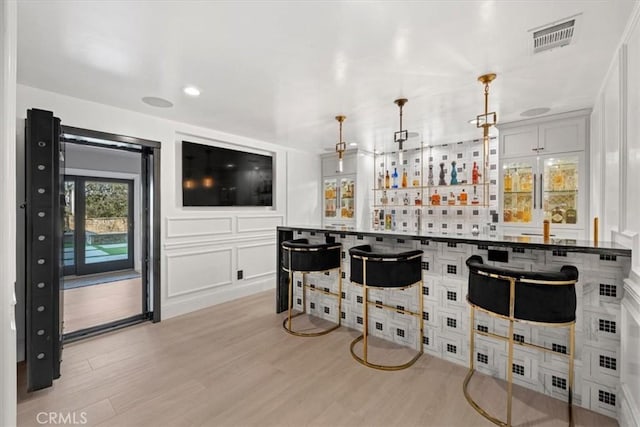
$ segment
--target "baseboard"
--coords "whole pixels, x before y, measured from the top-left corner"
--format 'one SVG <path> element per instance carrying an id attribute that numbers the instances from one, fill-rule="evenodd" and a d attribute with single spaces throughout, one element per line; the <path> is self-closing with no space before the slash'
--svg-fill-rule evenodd
<path id="1" fill-rule="evenodd" d="M 274 274 L 249 283 L 236 283 L 209 291 L 203 295 L 199 294 L 193 295 L 188 298 L 178 297 L 179 301 L 171 301 L 163 303 L 162 308 L 162 316 L 163 320 L 195 311 L 250 295 L 267 290 L 275 289 L 276 278 Z M 274 314 L 275 312 L 275 293 L 274 295 Z"/>
<path id="2" fill-rule="evenodd" d="M 629 398 L 630 392 L 624 383 L 621 387 L 621 401 L 620 412 L 618 418 L 619 423 L 621 427 L 634 427 L 640 425 L 640 410 L 634 401 L 635 400 Z"/>

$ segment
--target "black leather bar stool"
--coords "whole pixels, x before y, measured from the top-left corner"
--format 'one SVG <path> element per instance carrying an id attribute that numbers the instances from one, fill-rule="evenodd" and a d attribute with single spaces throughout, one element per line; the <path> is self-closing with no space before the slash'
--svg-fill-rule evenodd
<path id="1" fill-rule="evenodd" d="M 513 349 L 515 344 L 548 352 L 554 352 L 546 347 L 514 340 L 514 323 L 519 322 L 548 327 L 565 327 L 569 329 L 569 354 L 555 353 L 553 354 L 567 357 L 569 366 L 568 383 L 569 424 L 573 426 L 572 404 L 572 392 L 574 372 L 574 354 L 575 342 L 576 300 L 575 285 L 578 279 L 578 271 L 575 266 L 565 265 L 557 272 L 535 272 L 504 269 L 484 264 L 481 256 L 474 255 L 467 259 L 466 263 L 469 269 L 468 293 L 467 300 L 471 307 L 470 320 L 470 361 L 469 371 L 463 383 L 464 395 L 473 408 L 487 419 L 501 426 L 511 426 L 512 412 Z M 508 342 L 507 389 L 507 421 L 503 421 L 489 414 L 474 401 L 467 390 L 468 385 L 475 371 L 474 362 L 475 334 L 499 339 Z M 475 326 L 475 314 L 476 310 L 486 313 L 490 316 L 510 321 L 508 336 L 477 330 Z"/>
<path id="2" fill-rule="evenodd" d="M 363 287 L 363 333 L 351 342 L 350 349 L 351 354 L 355 360 L 369 367 L 384 370 L 397 370 L 404 369 L 414 364 L 417 359 L 423 354 L 423 286 L 421 264 L 423 251 L 415 250 L 398 253 L 374 253 L 370 245 L 361 245 L 350 249 L 351 272 L 350 277 L 351 282 Z M 410 315 L 418 318 L 419 324 L 418 338 L 420 350 L 416 356 L 406 363 L 399 365 L 386 365 L 376 364 L 368 361 L 368 317 L 370 304 L 397 312 Z M 369 288 L 386 289 L 406 289 L 418 285 L 419 312 L 415 312 L 369 300 Z M 363 341 L 363 358 L 356 355 L 353 348 L 359 341 Z"/>
<path id="3" fill-rule="evenodd" d="M 294 335 L 308 337 L 323 335 L 338 328 L 341 323 L 341 304 L 342 282 L 341 253 L 342 245 L 338 243 L 320 244 L 309 243 L 307 239 L 288 240 L 282 243 L 283 269 L 289 273 L 289 289 L 288 316 L 283 321 L 283 328 L 288 332 Z M 335 297 L 338 301 L 337 324 L 331 328 L 317 332 L 297 332 L 292 329 L 292 319 L 306 313 L 306 304 L 305 299 L 306 289 Z M 309 286 L 306 282 L 306 275 L 311 272 L 326 272 L 338 269 L 338 289 L 336 293 Z M 302 303 L 303 311 L 292 315 L 293 305 L 293 276 L 294 272 L 302 273 Z"/>

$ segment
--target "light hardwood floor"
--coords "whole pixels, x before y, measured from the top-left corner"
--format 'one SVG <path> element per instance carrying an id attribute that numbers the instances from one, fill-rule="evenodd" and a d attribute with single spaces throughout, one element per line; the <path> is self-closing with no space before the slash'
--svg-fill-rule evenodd
<path id="1" fill-rule="evenodd" d="M 142 291 L 140 278 L 125 280 L 64 290 L 64 332 L 67 333 L 90 327 L 96 326 L 142 313 Z"/>
<path id="2" fill-rule="evenodd" d="M 26 394 L 22 385 L 19 391 L 18 420 L 20 426 L 36 426 L 38 412 L 45 411 L 86 413 L 88 425 L 115 426 L 446 426 L 493 426 L 473 410 L 464 399 L 461 385 L 467 369 L 424 354 L 413 367 L 403 371 L 385 372 L 367 368 L 354 361 L 349 353 L 349 344 L 357 332 L 341 328 L 325 336 L 314 338 L 293 337 L 281 329 L 282 314 L 274 314 L 274 292 L 269 291 L 154 324 L 143 324 L 65 346 L 62 376 L 51 389 Z M 566 403 L 519 387 L 514 388 L 514 426 L 567 426 Z M 477 374 L 470 389 L 488 407 L 503 416 L 505 383 Z M 576 407 L 576 426 L 616 426 L 616 421 Z"/>

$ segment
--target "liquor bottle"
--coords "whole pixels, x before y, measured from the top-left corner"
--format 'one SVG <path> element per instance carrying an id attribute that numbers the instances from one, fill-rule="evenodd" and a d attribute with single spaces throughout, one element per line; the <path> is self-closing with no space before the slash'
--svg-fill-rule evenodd
<path id="1" fill-rule="evenodd" d="M 517 192 L 521 191 L 520 190 L 520 177 L 517 169 L 514 169 L 512 173 L 512 191 Z"/>
<path id="2" fill-rule="evenodd" d="M 450 185 L 456 185 L 460 182 L 458 182 L 457 175 L 458 175 L 456 166 L 456 162 L 454 159 L 451 164 L 451 176 Z"/>
<path id="3" fill-rule="evenodd" d="M 520 175 L 520 186 L 519 184 L 520 191 L 531 191 L 531 173 L 523 173 L 521 174 Z"/>
<path id="4" fill-rule="evenodd" d="M 560 207 L 561 206 L 556 206 L 551 212 L 551 222 L 554 223 L 563 223 L 565 218 L 565 210 Z"/>
<path id="5" fill-rule="evenodd" d="M 567 170 L 567 175 L 565 179 L 564 185 L 566 190 L 570 190 L 571 191 L 576 190 L 576 170 L 574 169 L 572 170 Z"/>
<path id="6" fill-rule="evenodd" d="M 378 177 L 378 183 L 377 188 L 379 189 L 383 189 L 384 177 L 382 172 L 379 172 Z"/>
<path id="7" fill-rule="evenodd" d="M 387 169 L 385 179 L 385 188 L 388 189 L 390 188 L 390 179 L 389 172 Z"/>
<path id="8" fill-rule="evenodd" d="M 393 181 L 392 188 L 398 188 L 398 177 L 397 168 L 394 168 L 394 171 L 391 177 L 392 177 Z"/>
<path id="9" fill-rule="evenodd" d="M 577 211 L 573 208 L 568 208 L 566 211 L 565 216 L 565 220 L 567 224 L 576 224 L 577 222 Z"/>
<path id="10" fill-rule="evenodd" d="M 472 171 L 472 184 L 477 185 L 479 182 L 479 178 L 481 175 L 479 172 L 478 166 L 476 162 L 474 160 Z"/>
<path id="11" fill-rule="evenodd" d="M 466 163 L 463 163 L 463 165 L 462 169 L 458 174 L 458 180 L 460 184 L 464 184 L 468 183 L 468 180 L 466 168 Z"/>
<path id="12" fill-rule="evenodd" d="M 420 192 L 418 192 L 415 199 L 415 204 L 416 206 L 420 206 L 422 205 L 422 201 L 420 196 Z"/>
<path id="13" fill-rule="evenodd" d="M 504 191 L 507 192 L 511 192 L 512 190 L 512 179 L 510 171 L 509 172 L 508 168 L 504 176 Z"/>
<path id="14" fill-rule="evenodd" d="M 477 188 L 475 185 L 473 188 L 473 197 L 471 203 L 473 205 L 478 205 L 479 203 L 479 199 L 477 195 Z"/>
<path id="15" fill-rule="evenodd" d="M 433 169 L 433 165 L 431 164 L 429 164 L 428 169 L 429 167 L 428 178 L 428 185 L 430 186 L 434 186 L 434 180 Z"/>
<path id="16" fill-rule="evenodd" d="M 531 209 L 530 202 L 528 201 L 524 203 L 524 205 L 522 217 L 522 221 L 527 223 L 530 222 L 531 222 Z"/>
<path id="17" fill-rule="evenodd" d="M 386 190 L 384 190 L 382 195 L 381 200 L 382 205 L 386 205 L 388 203 L 388 199 Z"/>
<path id="18" fill-rule="evenodd" d="M 408 185 L 408 177 L 406 169 L 403 169 L 403 172 L 401 184 L 402 188 L 406 188 Z"/>
<path id="19" fill-rule="evenodd" d="M 459 196 L 461 206 L 462 205 L 467 205 L 468 195 L 465 191 L 465 189 L 462 189 L 462 191 Z"/>
<path id="20" fill-rule="evenodd" d="M 454 193 L 452 192 L 450 192 L 447 202 L 448 202 L 448 205 L 455 205 L 456 199 L 456 197 Z"/>
<path id="21" fill-rule="evenodd" d="M 438 190 L 435 190 L 433 195 L 431 195 L 431 205 L 437 206 L 441 204 L 440 203 L 441 198 L 437 191 Z"/>
<path id="22" fill-rule="evenodd" d="M 564 190 L 564 175 L 560 168 L 556 167 L 552 176 L 552 187 L 554 191 L 559 191 Z"/>
<path id="23" fill-rule="evenodd" d="M 409 195 L 408 193 L 405 193 L 403 197 L 403 203 L 404 205 L 408 205 L 410 204 L 410 200 Z"/>
<path id="24" fill-rule="evenodd" d="M 437 185 L 446 185 L 445 176 L 444 163 L 440 163 L 439 166 L 440 166 L 439 179 L 439 184 Z"/>

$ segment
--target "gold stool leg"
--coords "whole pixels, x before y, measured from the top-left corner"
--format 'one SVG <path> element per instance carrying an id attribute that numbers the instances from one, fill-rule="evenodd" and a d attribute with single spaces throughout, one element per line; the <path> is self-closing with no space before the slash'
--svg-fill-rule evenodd
<path id="1" fill-rule="evenodd" d="M 508 357 L 507 376 L 508 380 L 507 389 L 508 400 L 507 405 L 507 425 L 511 426 L 512 405 L 513 371 L 513 325 L 514 321 L 510 319 L 509 324 L 509 332 L 508 353 Z"/>
<path id="2" fill-rule="evenodd" d="M 366 364 L 368 362 L 368 289 L 365 283 L 363 287 L 363 358 Z"/>
<path id="3" fill-rule="evenodd" d="M 574 363 L 575 341 L 575 322 L 570 326 L 569 349 L 569 375 L 568 373 L 569 381 L 568 395 L 569 415 L 569 425 L 572 427 L 574 426 L 573 412 L 572 397 L 574 377 Z"/>
<path id="4" fill-rule="evenodd" d="M 289 293 L 288 314 L 288 329 L 291 330 L 292 315 L 293 297 L 293 271 L 291 268 L 291 262 L 289 265 Z"/>
<path id="5" fill-rule="evenodd" d="M 336 329 L 341 326 L 340 315 L 341 308 L 339 308 L 338 320 L 337 324 L 328 329 L 322 330 L 318 332 L 313 332 L 307 333 L 303 332 L 299 332 L 292 330 L 292 319 L 299 316 L 306 314 L 306 280 L 307 272 L 301 272 L 302 276 L 302 311 L 292 315 L 293 299 L 293 272 L 291 269 L 289 279 L 289 308 L 288 317 L 283 320 L 282 325 L 287 332 L 293 335 L 304 337 L 314 337 L 324 335 Z M 340 307 L 341 299 L 341 280 L 338 285 L 339 289 L 339 292 L 337 296 L 339 300 L 338 306 Z M 339 276 L 341 279 L 341 271 Z"/>
<path id="6" fill-rule="evenodd" d="M 418 294 L 419 308 L 419 337 L 418 335 L 420 352 L 422 354 L 424 351 L 424 311 L 423 290 L 424 286 L 422 281 L 420 281 L 418 289 L 419 295 Z"/>
<path id="7" fill-rule="evenodd" d="M 341 325 L 342 311 L 342 262 L 338 270 L 338 292 L 337 290 L 338 298 L 338 307 L 337 316 L 338 322 L 337 320 L 338 325 Z"/>

